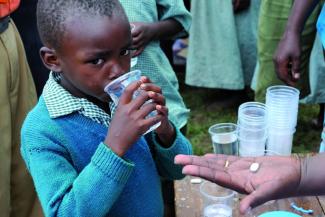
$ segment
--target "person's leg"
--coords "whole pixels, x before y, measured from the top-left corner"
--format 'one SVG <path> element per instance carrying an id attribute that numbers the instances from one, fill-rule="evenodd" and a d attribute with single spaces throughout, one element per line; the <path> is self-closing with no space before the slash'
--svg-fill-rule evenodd
<path id="1" fill-rule="evenodd" d="M 6 217 L 10 217 L 10 197 L 11 199 L 10 190 L 10 175 L 11 153 L 11 144 L 12 138 L 11 123 L 12 111 L 10 105 L 10 83 L 7 81 L 10 81 L 10 66 L 9 61 L 2 61 L 4 60 L 8 60 L 9 56 L 7 50 L 8 39 L 7 35 L 7 30 L 0 34 L 0 57 L 1 61 L 0 68 L 0 118 L 0 168 L 0 204 L 1 216 Z"/>
<path id="2" fill-rule="evenodd" d="M 36 193 L 34 189 L 33 182 L 29 174 L 20 154 L 20 132 L 22 124 L 27 114 L 35 104 L 37 99 L 35 87 L 25 54 L 24 48 L 18 32 L 11 20 L 5 40 L 8 42 L 6 48 L 8 52 L 8 57 L 10 69 L 10 78 L 6 81 L 10 82 L 9 97 L 9 104 L 12 114 L 5 114 L 10 117 L 11 132 L 10 151 L 11 158 L 10 165 L 10 172 L 8 176 L 10 177 L 10 187 L 8 188 L 10 191 L 10 217 L 29 217 L 35 207 Z"/>

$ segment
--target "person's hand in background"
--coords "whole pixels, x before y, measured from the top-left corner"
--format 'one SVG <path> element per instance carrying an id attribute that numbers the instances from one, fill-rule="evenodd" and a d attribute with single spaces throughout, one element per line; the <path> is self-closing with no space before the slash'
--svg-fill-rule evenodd
<path id="1" fill-rule="evenodd" d="M 300 34 L 296 33 L 292 31 L 286 31 L 279 43 L 273 59 L 276 71 L 278 78 L 288 85 L 295 86 L 296 82 L 300 79 L 300 58 L 301 54 L 300 43 Z"/>
<path id="2" fill-rule="evenodd" d="M 140 55 L 148 44 L 154 39 L 156 30 L 155 29 L 155 25 L 152 23 L 134 22 L 132 23 L 131 24 L 132 46 L 132 47 L 137 50 L 133 53 L 133 57 Z"/>

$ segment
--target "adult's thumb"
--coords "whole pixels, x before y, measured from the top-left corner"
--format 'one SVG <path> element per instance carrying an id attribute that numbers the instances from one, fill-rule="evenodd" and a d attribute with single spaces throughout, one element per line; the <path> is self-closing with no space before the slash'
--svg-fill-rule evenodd
<path id="1" fill-rule="evenodd" d="M 264 203 L 263 198 L 255 191 L 253 192 L 242 199 L 240 203 L 240 211 L 242 214 L 246 214 L 253 208 L 263 203 Z"/>

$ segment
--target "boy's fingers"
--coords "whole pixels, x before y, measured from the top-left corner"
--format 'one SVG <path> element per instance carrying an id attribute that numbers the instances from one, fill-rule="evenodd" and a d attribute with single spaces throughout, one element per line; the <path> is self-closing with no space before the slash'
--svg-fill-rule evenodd
<path id="1" fill-rule="evenodd" d="M 152 83 L 145 82 L 147 83 L 143 83 L 140 87 L 142 90 L 151 91 L 158 93 L 162 93 L 162 89 L 158 86 Z"/>
<path id="2" fill-rule="evenodd" d="M 160 113 L 166 116 L 168 115 L 168 108 L 165 106 L 160 105 L 156 105 L 156 110 Z"/>
<path id="3" fill-rule="evenodd" d="M 131 84 L 127 86 L 119 100 L 119 103 L 122 104 L 126 104 L 130 102 L 132 100 L 134 92 L 139 88 L 142 83 L 140 80 L 138 81 L 132 82 Z"/>
<path id="4" fill-rule="evenodd" d="M 154 103 L 149 103 L 144 105 L 140 108 L 139 113 L 140 111 L 140 116 L 141 118 L 145 118 L 147 116 L 153 111 L 156 109 L 156 104 Z"/>
<path id="5" fill-rule="evenodd" d="M 143 91 L 139 91 L 139 93 L 131 103 L 132 103 L 133 110 L 139 110 L 145 103 L 147 101 L 150 99 L 148 93 L 149 92 Z"/>
<path id="6" fill-rule="evenodd" d="M 149 97 L 156 103 L 162 106 L 165 106 L 165 97 L 161 94 L 151 91 L 149 91 L 148 94 Z"/>
<path id="7" fill-rule="evenodd" d="M 146 117 L 144 120 L 145 125 L 149 126 L 148 129 L 155 124 L 161 121 L 162 121 L 163 117 L 164 116 L 157 114 L 159 115 L 152 116 L 150 117 Z"/>

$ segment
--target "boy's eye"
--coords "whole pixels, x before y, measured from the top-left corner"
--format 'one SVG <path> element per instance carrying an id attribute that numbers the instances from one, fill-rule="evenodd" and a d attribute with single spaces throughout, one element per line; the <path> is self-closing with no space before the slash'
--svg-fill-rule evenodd
<path id="1" fill-rule="evenodd" d="M 128 49 L 124 50 L 122 50 L 120 54 L 122 56 L 126 56 L 130 54 L 130 50 Z"/>
<path id="2" fill-rule="evenodd" d="M 104 60 L 105 59 L 100 58 L 90 61 L 91 64 L 98 65 L 102 64 L 104 61 Z"/>

